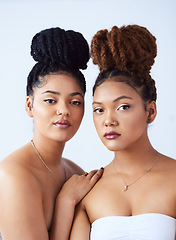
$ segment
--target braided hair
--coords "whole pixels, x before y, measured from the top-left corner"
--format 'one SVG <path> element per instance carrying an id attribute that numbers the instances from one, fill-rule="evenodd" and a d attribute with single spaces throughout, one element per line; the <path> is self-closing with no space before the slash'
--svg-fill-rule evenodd
<path id="1" fill-rule="evenodd" d="M 98 65 L 100 73 L 96 80 L 95 84 L 93 88 L 93 96 L 97 87 L 109 78 L 113 78 L 117 81 L 126 83 L 135 89 L 141 96 L 144 102 L 149 101 L 156 101 L 157 96 L 156 91 L 155 82 L 150 75 L 150 71 L 157 53 L 156 39 L 146 28 L 136 25 L 127 25 L 120 28 L 116 26 L 113 27 L 109 33 L 107 29 L 98 31 L 94 36 L 91 43 L 91 54 L 93 61 L 93 63 Z"/>
<path id="2" fill-rule="evenodd" d="M 58 27 L 44 30 L 38 33 L 33 37 L 31 45 L 31 54 L 35 61 L 37 62 L 32 69 L 28 76 L 27 81 L 27 85 L 26 90 L 28 96 L 32 96 L 34 92 L 34 87 L 39 87 L 42 83 L 42 77 L 52 73 L 68 74 L 76 78 L 76 79 L 84 94 L 86 90 L 86 84 L 84 76 L 79 69 L 86 69 L 90 56 L 89 51 L 89 47 L 87 42 L 81 33 L 70 30 L 66 31 Z"/>

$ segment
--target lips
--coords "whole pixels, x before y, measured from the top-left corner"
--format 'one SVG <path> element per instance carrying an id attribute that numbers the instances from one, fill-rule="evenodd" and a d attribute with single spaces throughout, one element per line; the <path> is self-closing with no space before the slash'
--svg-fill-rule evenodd
<path id="1" fill-rule="evenodd" d="M 105 133 L 104 136 L 106 139 L 115 139 L 120 136 L 122 135 L 114 131 L 109 131 Z"/>
<path id="2" fill-rule="evenodd" d="M 56 127 L 63 128 L 67 128 L 71 126 L 70 122 L 67 120 L 59 120 L 54 123 L 54 124 Z"/>

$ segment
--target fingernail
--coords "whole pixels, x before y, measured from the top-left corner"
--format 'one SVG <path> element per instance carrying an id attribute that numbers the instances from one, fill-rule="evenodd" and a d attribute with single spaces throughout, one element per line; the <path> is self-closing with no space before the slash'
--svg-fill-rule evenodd
<path id="1" fill-rule="evenodd" d="M 101 169 L 104 169 L 102 166 Z"/>

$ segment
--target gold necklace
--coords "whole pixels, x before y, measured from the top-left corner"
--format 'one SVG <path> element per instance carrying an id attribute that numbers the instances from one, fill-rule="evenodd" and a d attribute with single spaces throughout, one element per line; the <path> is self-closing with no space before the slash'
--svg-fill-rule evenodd
<path id="1" fill-rule="evenodd" d="M 114 165 L 115 171 L 120 175 L 125 185 L 124 189 L 121 190 L 124 192 L 126 192 L 130 186 L 136 182 L 141 178 L 148 172 L 152 169 L 158 159 L 159 154 L 157 151 L 157 156 L 150 167 L 145 171 L 144 172 L 141 176 L 137 177 L 132 183 L 128 184 L 126 182 L 124 178 L 121 173 L 116 170 L 115 162 Z"/>
<path id="2" fill-rule="evenodd" d="M 33 140 L 29 141 L 31 142 L 31 144 L 33 147 L 38 156 L 45 167 L 49 170 L 53 177 L 57 185 L 61 188 L 62 186 L 59 184 L 53 171 L 51 170 L 43 159 L 39 152 L 38 151 L 35 145 Z M 66 180 L 66 172 L 64 167 L 65 177 Z"/>

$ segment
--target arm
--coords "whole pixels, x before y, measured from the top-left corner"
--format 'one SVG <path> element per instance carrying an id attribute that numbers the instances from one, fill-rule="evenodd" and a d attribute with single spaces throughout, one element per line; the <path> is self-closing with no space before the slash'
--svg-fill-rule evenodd
<path id="1" fill-rule="evenodd" d="M 90 228 L 91 228 L 89 220 L 85 209 L 82 203 L 81 203 L 77 206 L 76 210 L 73 224 L 72 229 L 69 240 L 90 240 Z"/>
<path id="2" fill-rule="evenodd" d="M 30 240 L 47 240 L 49 239 L 46 225 L 43 213 L 43 207 L 41 193 L 38 184 L 37 180 L 26 171 L 20 171 L 15 172 L 11 171 L 7 172 L 0 172 L 0 194 L 1 192 L 0 201 L 0 214 L 1 212 L 0 221 L 0 231 L 2 235 L 2 240 L 17 240 L 21 239 Z"/>
<path id="3" fill-rule="evenodd" d="M 39 183 L 28 171 L 19 171 L 15 172 L 11 171 L 8 172 L 0 171 L 0 211 L 1 215 L 0 220 L 0 230 L 3 240 L 18 240 L 22 238 L 28 240 L 68 240 L 73 219 L 75 206 L 87 193 L 94 185 L 100 177 L 103 170 L 90 172 L 93 176 L 89 175 L 88 177 L 75 175 L 65 184 L 57 198 L 55 208 L 54 217 L 51 229 L 51 234 L 49 238 L 48 232 L 44 216 L 42 198 Z"/>
<path id="4" fill-rule="evenodd" d="M 74 215 L 75 207 L 81 200 L 91 189 L 96 183 L 101 176 L 103 172 L 103 168 L 98 171 L 91 171 L 86 177 L 82 175 L 81 176 L 75 175 L 72 176 L 64 185 L 61 191 L 56 200 L 55 210 L 54 215 L 51 231 L 50 239 L 53 240 L 68 240 L 69 238 L 71 228 L 73 220 Z M 79 238 L 82 240 L 84 239 Z"/>

